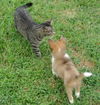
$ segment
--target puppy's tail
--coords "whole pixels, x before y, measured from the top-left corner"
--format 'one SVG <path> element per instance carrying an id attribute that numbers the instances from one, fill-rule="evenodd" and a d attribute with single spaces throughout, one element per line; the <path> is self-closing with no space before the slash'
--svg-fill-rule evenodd
<path id="1" fill-rule="evenodd" d="M 83 73 L 84 77 L 89 77 L 93 75 L 91 72 L 85 72 Z"/>
<path id="2" fill-rule="evenodd" d="M 24 5 L 19 7 L 20 8 L 27 8 L 32 6 L 34 4 L 30 2 L 31 3 L 28 3 Z"/>
<path id="3" fill-rule="evenodd" d="M 83 79 L 85 77 L 89 77 L 93 75 L 91 72 L 83 72 L 85 73 L 80 73 L 80 76 L 79 74 L 78 79 Z"/>

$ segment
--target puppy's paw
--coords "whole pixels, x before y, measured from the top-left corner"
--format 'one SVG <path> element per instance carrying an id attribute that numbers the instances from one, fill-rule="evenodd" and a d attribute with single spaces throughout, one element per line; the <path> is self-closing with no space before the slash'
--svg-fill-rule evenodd
<path id="1" fill-rule="evenodd" d="M 80 93 L 78 92 L 76 92 L 75 95 L 78 99 L 80 97 Z"/>
<path id="2" fill-rule="evenodd" d="M 70 104 L 73 104 L 74 103 L 74 99 L 72 98 L 73 99 L 69 100 Z"/>

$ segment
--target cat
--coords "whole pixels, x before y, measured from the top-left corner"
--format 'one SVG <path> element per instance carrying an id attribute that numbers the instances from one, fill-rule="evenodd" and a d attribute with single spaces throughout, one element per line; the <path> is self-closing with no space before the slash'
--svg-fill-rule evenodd
<path id="1" fill-rule="evenodd" d="M 37 57 L 41 57 L 41 53 L 39 47 L 40 42 L 44 37 L 53 35 L 55 32 L 54 32 L 51 24 L 51 20 L 49 20 L 43 23 L 39 24 L 33 21 L 33 20 L 29 14 L 28 13 L 26 9 L 27 8 L 32 6 L 32 3 L 28 3 L 24 5 L 17 8 L 14 15 L 14 20 L 16 29 L 28 40 L 29 40 L 30 43 L 32 47 L 33 51 L 36 55 Z"/>

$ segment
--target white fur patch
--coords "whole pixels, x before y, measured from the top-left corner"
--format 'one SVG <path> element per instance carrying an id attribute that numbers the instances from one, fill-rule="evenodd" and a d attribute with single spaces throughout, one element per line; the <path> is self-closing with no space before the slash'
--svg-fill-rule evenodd
<path id="1" fill-rule="evenodd" d="M 53 65 L 54 61 L 54 57 L 52 55 L 52 74 L 55 75 L 57 74 L 54 72 Z"/>
<path id="2" fill-rule="evenodd" d="M 85 77 L 89 77 L 93 75 L 92 74 L 91 72 L 85 72 L 83 73 Z"/>
<path id="3" fill-rule="evenodd" d="M 52 55 L 52 65 L 54 62 L 54 57 Z"/>
<path id="4" fill-rule="evenodd" d="M 71 100 L 69 100 L 70 103 L 73 104 L 74 103 L 73 96 Z"/>
<path id="5" fill-rule="evenodd" d="M 80 93 L 78 92 L 75 93 L 75 94 L 78 99 L 80 97 Z"/>
<path id="6" fill-rule="evenodd" d="M 69 58 L 70 58 L 68 54 L 66 53 L 64 56 L 64 57 Z"/>
<path id="7" fill-rule="evenodd" d="M 56 75 L 56 72 L 55 74 L 54 69 L 52 69 L 52 74 L 55 75 Z"/>

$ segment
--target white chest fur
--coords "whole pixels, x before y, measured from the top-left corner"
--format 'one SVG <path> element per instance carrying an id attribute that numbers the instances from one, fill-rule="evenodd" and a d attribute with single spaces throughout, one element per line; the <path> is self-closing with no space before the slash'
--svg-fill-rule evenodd
<path id="1" fill-rule="evenodd" d="M 52 71 L 53 75 L 57 75 L 56 74 L 54 71 L 54 63 L 55 59 L 52 55 Z"/>
<path id="2" fill-rule="evenodd" d="M 52 55 L 52 65 L 54 62 L 54 57 Z"/>

